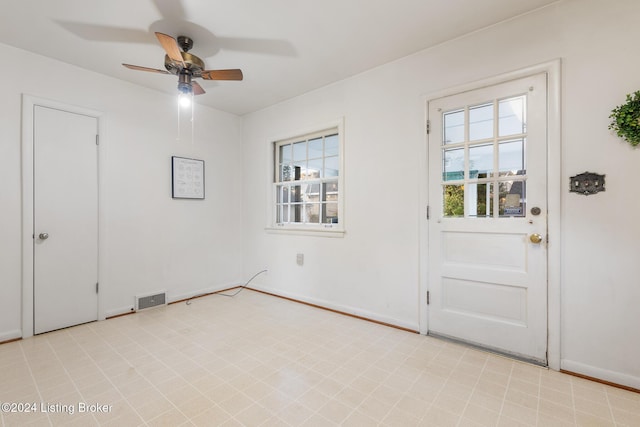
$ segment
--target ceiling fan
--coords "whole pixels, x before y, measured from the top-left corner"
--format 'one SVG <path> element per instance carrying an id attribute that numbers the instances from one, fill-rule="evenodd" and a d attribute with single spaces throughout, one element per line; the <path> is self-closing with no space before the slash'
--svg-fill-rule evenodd
<path id="1" fill-rule="evenodd" d="M 165 74 L 172 74 L 178 76 L 178 89 L 181 94 L 192 95 L 198 95 L 206 93 L 200 85 L 194 78 L 202 78 L 206 80 L 232 80 L 239 81 L 243 80 L 243 72 L 239 69 L 211 70 L 206 70 L 204 63 L 200 58 L 187 52 L 193 47 L 193 40 L 186 36 L 178 36 L 177 40 L 173 37 L 163 33 L 157 32 L 155 34 L 166 53 L 164 63 L 166 70 L 145 67 L 123 63 L 122 65 L 130 69 Z"/>

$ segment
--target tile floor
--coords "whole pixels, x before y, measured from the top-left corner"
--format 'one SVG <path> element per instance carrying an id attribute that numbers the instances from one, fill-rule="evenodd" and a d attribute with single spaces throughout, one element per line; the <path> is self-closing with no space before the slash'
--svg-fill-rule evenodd
<path id="1" fill-rule="evenodd" d="M 31 413 L 1 412 L 1 426 L 100 425 L 127 426 L 335 426 L 640 426 L 640 395 L 427 337 L 406 332 L 246 290 L 233 298 L 212 296 L 115 319 L 83 325 L 0 346 L 0 402 L 17 404 L 31 403 Z"/>

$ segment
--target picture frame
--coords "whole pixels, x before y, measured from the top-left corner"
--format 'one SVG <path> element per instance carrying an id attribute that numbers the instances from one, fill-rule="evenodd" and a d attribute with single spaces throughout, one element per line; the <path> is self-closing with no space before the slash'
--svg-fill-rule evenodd
<path id="1" fill-rule="evenodd" d="M 205 179 L 204 160 L 195 159 L 175 156 L 171 156 L 172 185 L 172 198 L 177 199 L 198 199 L 203 200 L 205 197 Z"/>

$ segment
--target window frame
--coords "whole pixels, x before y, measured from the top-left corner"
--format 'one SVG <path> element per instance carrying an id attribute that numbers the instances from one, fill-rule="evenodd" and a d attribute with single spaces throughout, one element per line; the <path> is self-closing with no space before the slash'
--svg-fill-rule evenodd
<path id="1" fill-rule="evenodd" d="M 315 126 L 309 130 L 292 133 L 287 136 L 278 138 L 271 138 L 269 143 L 271 151 L 269 185 L 270 189 L 269 218 L 266 231 L 277 233 L 312 235 L 328 237 L 341 237 L 345 234 L 344 190 L 344 134 L 343 119 L 320 126 Z M 297 142 L 312 140 L 319 137 L 326 137 L 337 134 L 338 146 L 338 177 L 322 177 L 285 181 L 280 181 L 280 151 L 279 147 Z M 283 185 L 290 187 L 307 184 L 319 184 L 322 193 L 322 186 L 332 182 L 338 183 L 337 200 L 338 223 L 332 223 L 278 222 L 278 209 L 280 205 L 278 198 L 278 191 Z M 323 204 L 327 206 L 327 201 L 322 201 L 320 196 L 319 204 L 320 214 L 322 216 Z M 325 159 L 334 156 L 325 156 L 324 151 L 321 158 L 324 166 Z M 309 152 L 307 151 L 304 161 L 309 161 Z"/>

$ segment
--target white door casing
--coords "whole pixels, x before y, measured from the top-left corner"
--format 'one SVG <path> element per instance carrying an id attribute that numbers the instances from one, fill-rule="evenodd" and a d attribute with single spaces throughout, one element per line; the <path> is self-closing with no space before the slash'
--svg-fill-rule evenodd
<path id="1" fill-rule="evenodd" d="M 428 106 L 431 129 L 429 137 L 429 200 L 431 215 L 428 225 L 428 330 L 430 334 L 451 337 L 545 364 L 547 357 L 547 73 L 539 74 L 432 100 Z M 509 129 L 521 119 L 509 105 L 518 105 L 517 97 L 524 101 L 527 126 L 520 131 Z M 542 236 L 542 242 L 533 244 L 529 237 L 535 234 Z M 444 205 L 445 193 L 449 193 L 446 215 Z M 517 166 L 518 155 L 522 156 L 522 167 Z M 538 216 L 531 212 L 534 207 L 540 209 Z M 455 199 L 462 194 L 464 202 Z"/>
<path id="2" fill-rule="evenodd" d="M 98 280 L 98 162 L 96 138 L 98 131 L 98 118 L 87 115 L 34 104 L 33 109 L 33 274 L 33 333 L 39 333 L 96 320 L 98 316 L 97 284 Z"/>

